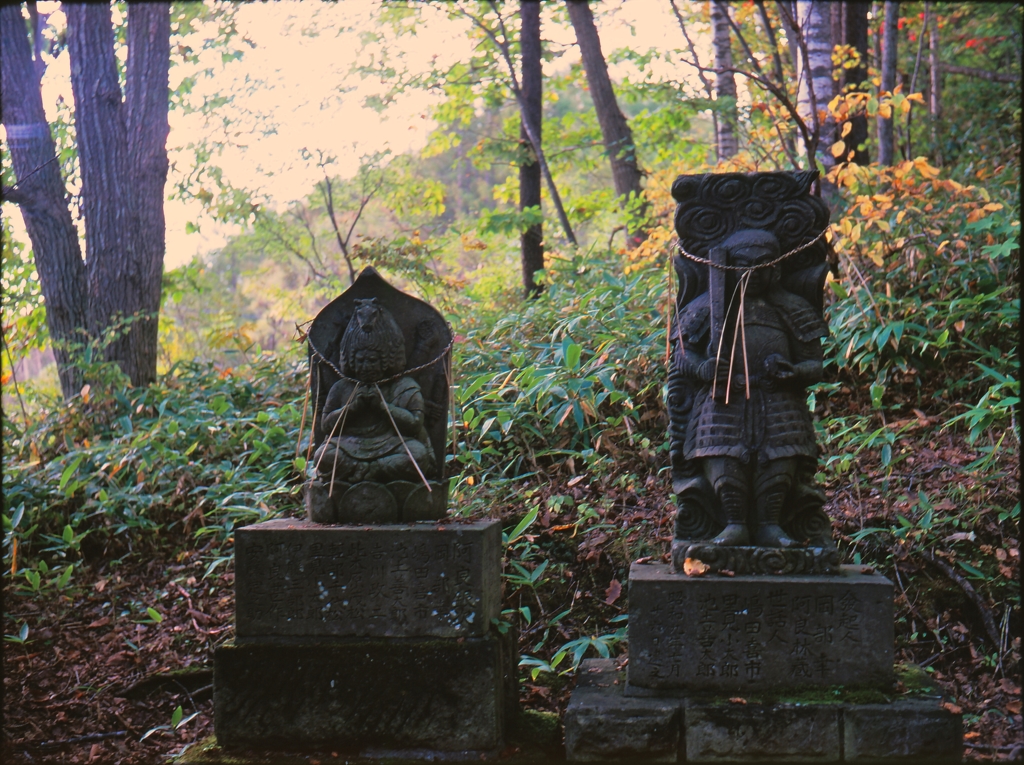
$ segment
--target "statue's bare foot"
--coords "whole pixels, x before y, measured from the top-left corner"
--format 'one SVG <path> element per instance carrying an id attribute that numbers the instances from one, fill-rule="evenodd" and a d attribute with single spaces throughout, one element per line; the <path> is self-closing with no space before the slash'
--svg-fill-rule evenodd
<path id="1" fill-rule="evenodd" d="M 795 542 L 787 536 L 783 529 L 778 524 L 766 524 L 760 526 L 757 531 L 755 537 L 755 543 L 759 546 L 785 548 L 797 546 Z"/>
<path id="2" fill-rule="evenodd" d="M 747 528 L 744 524 L 729 524 L 725 528 L 717 537 L 712 540 L 712 544 L 723 546 L 740 546 L 749 544 L 749 532 Z"/>

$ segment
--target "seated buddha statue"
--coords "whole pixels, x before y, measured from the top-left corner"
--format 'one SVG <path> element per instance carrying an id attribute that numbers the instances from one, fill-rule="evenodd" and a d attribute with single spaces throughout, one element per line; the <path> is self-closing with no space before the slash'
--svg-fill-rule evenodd
<path id="1" fill-rule="evenodd" d="M 418 481 L 434 467 L 434 454 L 424 424 L 425 401 L 419 385 L 411 376 L 403 376 L 406 360 L 404 337 L 392 314 L 375 298 L 355 300 L 355 311 L 342 336 L 339 353 L 342 378 L 331 387 L 324 406 L 323 430 L 328 436 L 315 452 L 314 461 L 318 478 L 328 485 L 335 482 L 354 483 L 365 482 Z"/>

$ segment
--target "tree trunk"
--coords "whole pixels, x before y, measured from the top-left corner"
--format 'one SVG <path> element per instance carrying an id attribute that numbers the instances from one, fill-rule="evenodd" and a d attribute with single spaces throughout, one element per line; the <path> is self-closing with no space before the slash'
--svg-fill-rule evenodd
<path id="1" fill-rule="evenodd" d="M 617 105 L 615 94 L 610 81 L 597 30 L 590 7 L 585 0 L 566 0 L 567 7 L 581 53 L 590 93 L 601 128 L 604 141 L 610 162 L 615 190 L 624 203 L 629 196 L 642 198 L 641 178 L 642 174 L 638 166 L 632 135 L 626 119 Z M 628 230 L 629 245 L 636 246 L 645 237 L 641 230 Z"/>
<path id="2" fill-rule="evenodd" d="M 521 123 L 528 119 L 535 135 L 542 136 L 542 52 L 540 30 L 540 1 L 525 0 L 520 4 L 521 26 L 521 88 L 526 108 L 521 111 Z M 526 297 L 533 297 L 539 294 L 542 288 L 535 282 L 534 273 L 544 268 L 543 227 L 539 223 L 529 227 L 521 233 L 521 258 L 523 283 Z M 530 159 L 519 166 L 520 198 L 519 203 L 520 210 L 541 205 L 541 168 L 532 152 L 526 126 L 521 124 L 520 133 L 521 148 L 532 155 Z"/>
<path id="3" fill-rule="evenodd" d="M 892 0 L 885 1 L 883 42 L 882 47 L 881 82 L 880 91 L 892 92 L 896 82 L 897 52 L 897 34 L 899 3 Z M 878 153 L 879 163 L 885 166 L 892 166 L 894 158 L 893 121 L 894 115 L 887 119 L 880 115 L 877 118 L 877 128 L 879 148 Z"/>
<path id="4" fill-rule="evenodd" d="M 87 322 L 90 335 L 104 344 L 104 357 L 118 363 L 134 384 L 145 384 L 144 359 L 137 357 L 139 345 L 132 336 L 141 332 L 141 326 L 134 319 L 143 308 L 142 297 L 146 288 L 146 272 L 138 257 L 138 232 L 134 222 L 126 124 L 114 55 L 110 6 L 71 3 L 66 6 L 68 50 L 70 55 L 72 88 L 75 102 L 75 125 L 82 179 L 82 207 L 86 229 L 88 296 Z M 118 326 L 108 344 L 106 335 L 114 326 Z"/>
<path id="5" fill-rule="evenodd" d="M 806 147 L 808 158 L 812 156 L 827 169 L 835 165 L 835 159 L 829 150 L 834 136 L 835 121 L 826 107 L 833 96 L 832 53 L 831 4 L 822 0 L 798 0 L 796 20 L 801 32 L 805 46 L 798 57 L 797 73 L 798 85 L 798 111 L 807 125 L 811 126 L 811 146 Z"/>
<path id="6" fill-rule="evenodd" d="M 868 21 L 867 16 L 870 5 L 868 2 L 855 2 L 848 0 L 843 3 L 842 38 L 844 43 L 856 49 L 860 55 L 861 65 L 844 71 L 844 86 L 849 90 L 855 87 L 859 89 L 867 78 L 867 63 L 869 59 L 868 34 Z M 855 151 L 853 162 L 862 165 L 870 164 L 870 156 L 866 147 L 868 136 L 867 115 L 861 114 L 849 119 L 852 126 L 845 140 L 848 147 Z"/>
<path id="7" fill-rule="evenodd" d="M 779 8 L 779 14 L 781 21 L 786 33 L 787 45 L 793 70 L 795 73 L 797 71 L 798 63 L 801 57 L 799 47 L 797 40 L 797 32 L 793 26 L 792 21 L 796 19 L 796 12 L 795 3 L 791 0 L 777 0 L 776 4 Z"/>
<path id="8" fill-rule="evenodd" d="M 931 135 L 935 165 L 940 168 L 942 164 L 942 158 L 939 135 L 939 123 L 941 116 L 941 67 L 939 59 L 939 42 L 938 15 L 936 9 L 929 32 L 929 61 L 930 75 L 929 112 L 931 124 Z"/>
<path id="9" fill-rule="evenodd" d="M 738 151 L 737 126 L 736 86 L 733 72 L 717 72 L 715 83 L 715 95 L 719 106 L 718 110 L 716 144 L 718 162 L 734 157 Z M 729 69 L 733 68 L 730 27 L 728 15 L 730 8 L 713 0 L 710 4 L 714 54 L 714 65 L 716 69 Z"/>
<path id="10" fill-rule="evenodd" d="M 74 349 L 68 346 L 85 343 L 87 338 L 82 330 L 86 325 L 86 275 L 77 233 L 67 204 L 66 191 L 57 161 L 55 144 L 47 124 L 27 31 L 19 4 L 0 7 L 0 66 L 4 123 L 14 171 L 18 182 L 16 190 L 6 193 L 5 197 L 19 204 L 30 240 L 46 308 L 46 319 L 64 397 L 68 399 L 80 392 L 83 376 L 74 363 Z"/>
<path id="11" fill-rule="evenodd" d="M 131 355 L 138 365 L 136 384 L 147 384 L 155 381 L 158 343 L 158 319 L 161 301 L 163 266 L 165 251 L 164 193 L 168 167 L 166 145 L 168 133 L 170 34 L 170 3 L 140 3 L 128 6 L 128 48 L 126 98 L 129 161 L 132 175 L 132 200 L 135 204 L 135 222 L 138 232 L 138 250 L 136 255 L 143 280 L 141 299 L 142 317 L 130 337 L 134 347 Z"/>

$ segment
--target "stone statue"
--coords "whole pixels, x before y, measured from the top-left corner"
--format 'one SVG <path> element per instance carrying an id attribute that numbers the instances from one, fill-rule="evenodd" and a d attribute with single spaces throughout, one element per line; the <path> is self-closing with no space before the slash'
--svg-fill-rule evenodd
<path id="1" fill-rule="evenodd" d="M 314 477 L 307 485 L 307 511 L 311 520 L 324 523 L 392 522 L 443 518 L 447 494 L 443 480 L 443 450 L 448 391 L 446 373 L 451 336 L 442 316 L 425 304 L 390 287 L 371 267 L 362 272 L 352 287 L 320 313 L 310 329 L 311 386 L 315 401 L 312 465 Z"/>
<path id="2" fill-rule="evenodd" d="M 668 385 L 673 488 L 678 500 L 672 564 L 679 570 L 688 558 L 737 573 L 834 571 L 838 563 L 829 519 L 822 509 L 824 497 L 814 480 L 818 453 L 812 420 L 806 404 L 806 387 L 822 379 L 822 339 L 829 333 L 823 317 L 822 293 L 826 272 L 828 207 L 807 192 L 817 173 L 754 173 L 678 177 L 671 190 L 678 204 L 675 220 L 681 248 L 673 263 L 680 282 Z"/>

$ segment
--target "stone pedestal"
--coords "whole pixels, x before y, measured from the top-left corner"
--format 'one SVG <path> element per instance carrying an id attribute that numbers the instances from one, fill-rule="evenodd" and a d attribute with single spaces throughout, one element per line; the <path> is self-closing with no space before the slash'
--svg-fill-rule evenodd
<path id="1" fill-rule="evenodd" d="M 958 762 L 961 754 L 961 718 L 942 708 L 940 695 L 932 687 L 903 697 L 895 693 L 892 583 L 858 566 L 840 566 L 838 574 L 811 575 L 689 576 L 673 573 L 666 564 L 633 565 L 630 572 L 629 658 L 624 669 L 605 659 L 582 662 L 565 717 L 566 758 L 576 762 L 897 762 L 926 757 L 936 762 Z"/>
<path id="2" fill-rule="evenodd" d="M 630 614 L 628 682 L 631 690 L 692 690 L 754 693 L 764 689 L 865 685 L 885 688 L 892 684 L 894 635 L 892 584 L 882 575 L 860 573 L 861 567 L 843 566 L 838 576 L 777 576 L 693 577 L 671 573 L 665 564 L 633 565 L 630 572 L 629 589 Z"/>
<path id="3" fill-rule="evenodd" d="M 491 621 L 500 615 L 501 530 L 499 521 L 362 526 L 323 526 L 304 520 L 275 520 L 236 531 L 236 643 L 217 649 L 214 673 L 214 725 L 218 742 L 222 747 L 271 749 L 426 750 L 441 752 L 491 752 L 502 747 L 508 719 L 516 712 L 516 636 L 498 634 Z"/>

